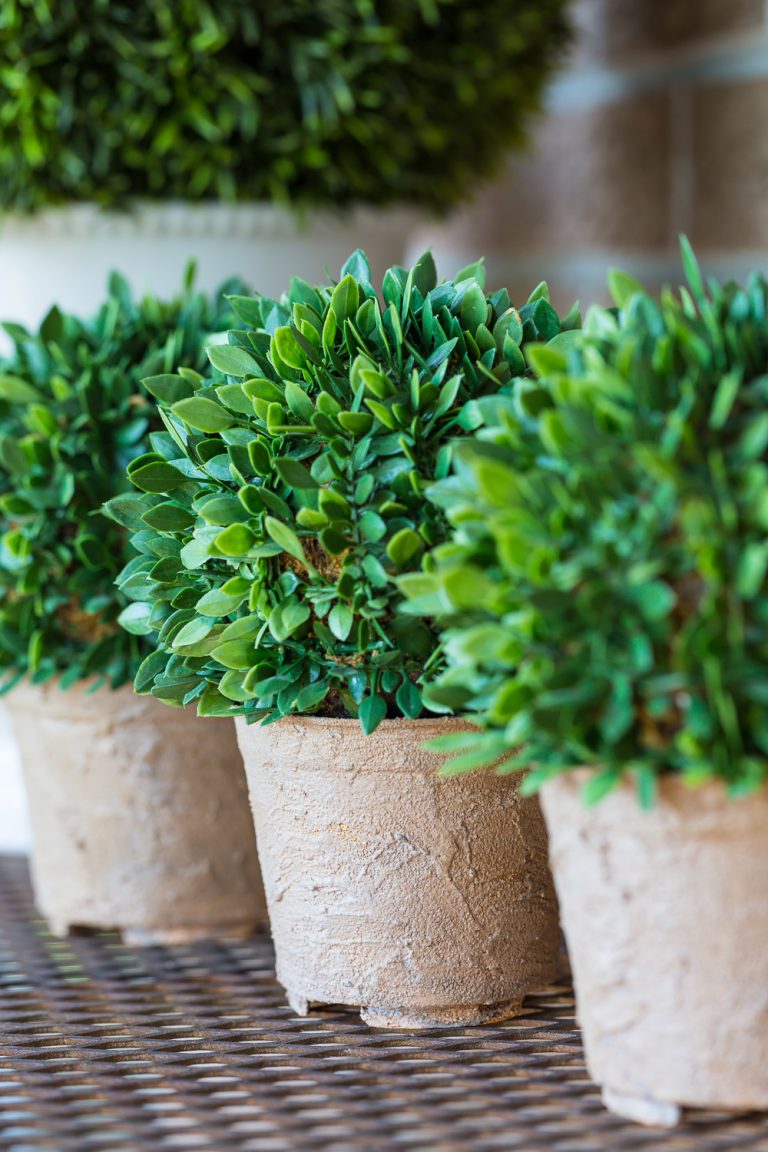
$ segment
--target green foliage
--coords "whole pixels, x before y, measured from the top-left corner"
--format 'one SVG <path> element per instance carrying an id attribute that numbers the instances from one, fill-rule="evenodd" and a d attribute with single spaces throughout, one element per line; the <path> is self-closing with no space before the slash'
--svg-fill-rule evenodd
<path id="1" fill-rule="evenodd" d="M 107 206 L 134 197 L 281 201 L 301 206 L 401 202 L 444 207 L 463 198 L 468 188 L 501 166 L 507 147 L 521 144 L 531 115 L 538 109 L 543 86 L 569 39 L 564 0 L 502 0 L 498 4 L 464 0 L 290 0 L 258 5 L 249 0 L 166 0 L 117 3 L 112 0 L 0 0 L 0 208 L 26 210 L 56 203 L 91 200 Z"/>
<path id="2" fill-rule="evenodd" d="M 171 439 L 131 467 L 132 480 L 144 492 L 136 517 L 138 545 L 165 558 L 140 557 L 127 567 L 121 585 L 137 602 L 136 612 L 159 625 L 159 650 L 140 668 L 136 687 L 178 706 L 196 701 L 200 714 L 243 713 L 269 721 L 292 712 L 358 716 L 369 732 L 387 715 L 418 716 L 422 709 L 420 683 L 439 654 L 431 623 L 400 618 L 396 575 L 416 569 L 424 552 L 444 539 L 448 527 L 442 512 L 425 499 L 425 488 L 449 472 L 454 440 L 474 426 L 477 398 L 496 394 L 527 369 L 521 345 L 558 333 L 562 323 L 543 297 L 515 311 L 505 290 L 486 297 L 480 264 L 439 285 L 432 257 L 426 254 L 411 271 L 393 266 L 383 277 L 383 299 L 378 299 L 364 254 L 357 252 L 347 261 L 338 284 L 315 288 L 295 277 L 282 300 L 232 298 L 234 310 L 247 326 L 208 351 L 217 379 L 169 384 L 161 401 Z"/>
<path id="3" fill-rule="evenodd" d="M 749 792 L 768 778 L 768 281 L 755 275 L 745 287 L 713 282 L 705 289 L 690 247 L 683 245 L 689 288 L 653 301 L 626 277 L 611 277 L 619 308 L 593 310 L 562 356 L 550 347 L 533 354 L 542 378 L 483 406 L 484 424 L 475 442 L 462 448 L 456 473 L 431 492 L 454 524 L 454 536 L 432 556 L 433 574 L 406 579 L 414 611 L 451 617 L 446 640 L 451 667 L 428 694 L 432 706 L 475 712 L 487 728 L 482 738 L 467 739 L 451 770 L 473 767 L 507 750 L 510 767 L 535 762 L 531 783 L 578 765 L 598 766 L 588 798 L 595 801 L 625 773 L 635 776 L 643 803 L 651 803 L 658 773 L 676 771 L 693 783 L 714 777 L 724 780 L 732 793 Z"/>
<path id="4" fill-rule="evenodd" d="M 131 520 L 135 497 L 124 476 L 127 464 L 137 455 L 166 442 L 158 412 L 141 382 L 146 375 L 168 373 L 180 360 L 201 368 L 206 364 L 203 349 L 213 333 L 228 327 L 234 319 L 222 296 L 212 301 L 190 292 L 168 304 L 150 297 L 136 302 L 122 279 L 112 276 L 108 299 L 95 318 L 87 322 L 52 310 L 34 336 L 18 326 L 7 326 L 14 351 L 0 362 L 0 668 L 6 688 L 25 673 L 40 681 L 59 674 L 65 683 L 92 676 L 104 677 L 114 688 L 132 678 L 149 645 L 144 638 L 152 626 L 150 618 L 113 585 L 116 577 L 132 552 L 124 525 Z M 136 543 L 159 564 L 164 552 L 152 553 L 153 542 Z M 116 523 L 98 515 L 107 499 Z"/>

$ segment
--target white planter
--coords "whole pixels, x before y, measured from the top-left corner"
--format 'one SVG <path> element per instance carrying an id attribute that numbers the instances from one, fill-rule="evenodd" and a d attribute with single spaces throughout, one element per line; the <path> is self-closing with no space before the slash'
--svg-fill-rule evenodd
<path id="1" fill-rule="evenodd" d="M 27 809 L 26 796 L 23 782 L 19 752 L 5 704 L 0 702 L 0 853 L 28 853 L 31 841 Z"/>
<path id="2" fill-rule="evenodd" d="M 573 971 L 588 1068 L 610 1110 L 644 1123 L 670 1127 L 679 1121 L 681 1106 L 737 1111 L 768 1107 L 768 791 L 731 801 L 717 782 L 692 791 L 675 776 L 662 779 L 656 806 L 648 812 L 639 807 L 633 783 L 624 783 L 593 809 L 585 809 L 581 793 L 588 769 L 547 781 L 541 795 L 550 837 L 550 853 Z"/>
<path id="3" fill-rule="evenodd" d="M 287 289 L 292 273 L 318 284 L 326 279 L 326 271 L 335 278 L 346 257 L 357 247 L 365 248 L 376 278 L 391 264 L 402 262 L 414 216 L 405 210 L 350 209 L 338 212 L 312 212 L 301 218 L 286 209 L 269 204 L 220 205 L 171 202 L 138 204 L 124 212 L 105 212 L 88 203 L 48 210 L 29 216 L 8 215 L 0 220 L 0 319 L 36 326 L 53 303 L 77 314 L 88 315 L 104 301 L 108 273 L 115 268 L 141 293 L 147 291 L 169 297 L 179 291 L 185 267 L 192 257 L 198 262 L 197 286 L 210 291 L 234 275 L 262 294 L 275 297 Z"/>

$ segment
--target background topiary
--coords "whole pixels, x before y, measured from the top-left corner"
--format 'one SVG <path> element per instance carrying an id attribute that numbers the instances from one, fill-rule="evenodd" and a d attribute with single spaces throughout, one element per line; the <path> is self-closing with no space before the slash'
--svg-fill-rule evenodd
<path id="1" fill-rule="evenodd" d="M 451 543 L 437 550 L 433 575 L 405 578 L 416 611 L 453 613 L 447 644 L 452 667 L 430 694 L 433 705 L 476 711 L 489 728 L 481 740 L 471 738 L 451 770 L 469 768 L 523 745 L 508 765 L 535 763 L 528 785 L 577 765 L 599 766 L 587 796 L 596 800 L 626 772 L 636 775 L 643 801 L 651 802 L 659 772 L 676 771 L 692 782 L 718 777 L 735 793 L 757 788 L 768 778 L 768 283 L 755 275 L 746 287 L 712 282 L 706 289 L 691 251 L 684 246 L 690 288 L 655 302 L 625 275 L 612 278 L 619 314 L 596 308 L 563 350 L 553 346 L 530 352 L 542 378 L 511 397 L 484 403 L 485 427 L 462 452 L 459 472 L 433 491 L 455 527 Z"/>
<path id="2" fill-rule="evenodd" d="M 180 360 L 201 368 L 205 361 L 203 347 L 213 333 L 229 326 L 234 320 L 222 297 L 212 300 L 189 292 L 168 304 L 152 298 L 134 301 L 125 282 L 113 275 L 107 301 L 94 319 L 87 322 L 52 310 L 35 336 L 12 324 L 6 329 L 13 339 L 13 352 L 0 361 L 0 680 L 7 689 L 26 672 L 39 681 L 60 673 L 64 686 L 86 676 L 105 677 L 114 688 L 133 677 L 147 642 L 118 626 L 119 615 L 128 628 L 135 628 L 135 610 L 113 582 L 132 552 L 124 528 L 100 515 L 102 502 L 129 488 L 124 471 L 132 458 L 156 441 L 161 419 L 141 383 L 143 377 L 175 366 Z M 122 519 L 134 498 L 131 493 L 112 502 L 113 514 Z"/>
<path id="3" fill-rule="evenodd" d="M 314 288 L 296 277 L 283 300 L 236 298 L 232 306 L 247 328 L 229 334 L 230 343 L 208 349 L 217 379 L 166 376 L 147 384 L 159 399 L 176 445 L 164 440 L 157 453 L 133 462 L 130 477 L 146 494 L 134 511 L 140 548 L 168 557 L 139 556 L 121 579 L 151 629 L 159 628 L 159 649 L 141 665 L 135 687 L 178 706 L 196 701 L 201 715 L 240 712 L 269 721 L 293 712 L 358 716 L 370 732 L 386 715 L 416 717 L 422 709 L 420 683 L 441 655 L 430 623 L 400 618 L 396 574 L 417 568 L 424 550 L 444 539 L 448 527 L 442 512 L 424 499 L 427 486 L 448 473 L 454 441 L 473 426 L 472 399 L 496 392 L 527 368 L 520 345 L 558 334 L 562 324 L 541 290 L 517 313 L 504 290 L 486 297 L 479 264 L 438 285 L 433 259 L 427 254 L 413 269 L 391 268 L 384 277 L 381 301 L 372 285 L 367 261 L 359 251 L 345 264 L 339 284 Z"/>
<path id="4" fill-rule="evenodd" d="M 538 108 L 543 85 L 568 40 L 564 0 L 290 0 L 258 5 L 249 0 L 159 0 L 0 0 L 0 208 L 24 210 L 72 200 L 114 204 L 131 197 L 289 201 L 297 205 L 405 202 L 444 208 L 500 166 L 506 147 L 521 143 L 531 113 Z"/>

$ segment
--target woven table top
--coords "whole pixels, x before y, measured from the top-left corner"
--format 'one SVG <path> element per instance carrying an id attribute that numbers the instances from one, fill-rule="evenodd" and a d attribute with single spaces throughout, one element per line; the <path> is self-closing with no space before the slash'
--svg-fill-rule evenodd
<path id="1" fill-rule="evenodd" d="M 434 1152 L 552 1152 L 619 1152 L 649 1148 L 665 1152 L 768 1150 L 768 1117 L 750 1115 L 729 1121 L 704 1113 L 669 1134 L 625 1123 L 605 1112 L 585 1072 L 570 987 L 565 984 L 531 999 L 521 1017 L 501 1025 L 423 1033 L 374 1032 L 349 1013 L 320 1011 L 298 1019 L 286 1005 L 274 977 L 269 939 L 140 950 L 125 947 L 114 934 L 77 935 L 64 942 L 51 936 L 32 906 L 26 863 L 19 857 L 0 857 L 0 1148 L 4 1152 L 113 1150 L 241 1150 L 245 1152 L 385 1152 L 416 1149 Z"/>

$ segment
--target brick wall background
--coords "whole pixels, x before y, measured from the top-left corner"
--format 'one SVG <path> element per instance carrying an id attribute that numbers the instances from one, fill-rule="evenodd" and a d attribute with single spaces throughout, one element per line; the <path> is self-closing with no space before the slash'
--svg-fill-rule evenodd
<path id="1" fill-rule="evenodd" d="M 677 236 L 683 230 L 694 243 L 707 270 L 740 276 L 752 267 L 768 268 L 768 3 L 764 0 L 575 0 L 577 39 L 566 68 L 552 84 L 548 113 L 540 123 L 528 156 L 512 160 L 505 180 L 483 191 L 473 204 L 445 223 L 426 227 L 416 247 L 431 245 L 445 274 L 484 253 L 492 286 L 505 283 L 518 300 L 541 278 L 549 279 L 557 303 L 564 306 L 577 296 L 584 302 L 605 298 L 605 268 L 621 264 L 653 288 L 678 279 Z"/>

